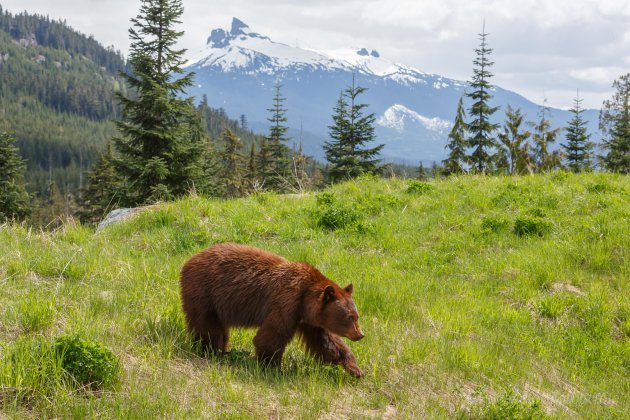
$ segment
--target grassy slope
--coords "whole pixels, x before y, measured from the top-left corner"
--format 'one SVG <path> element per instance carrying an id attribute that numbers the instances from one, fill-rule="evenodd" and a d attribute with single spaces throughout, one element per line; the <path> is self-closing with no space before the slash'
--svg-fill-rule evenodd
<path id="1" fill-rule="evenodd" d="M 15 397 L 15 389 L 33 388 L 28 379 L 10 378 L 0 364 L 0 412 L 12 416 L 168 416 L 291 417 L 388 416 L 413 417 L 478 414 L 502 396 L 529 402 L 539 399 L 545 412 L 556 417 L 626 417 L 630 415 L 630 222 L 630 177 L 596 174 L 576 176 L 560 174 L 518 178 L 459 177 L 433 183 L 423 192 L 407 193 L 408 182 L 367 180 L 346 183 L 330 189 L 337 200 L 332 209 L 360 208 L 367 215 L 349 228 L 331 231 L 315 226 L 316 197 L 263 195 L 230 202 L 190 198 L 151 209 L 131 221 L 96 233 L 84 227 L 68 226 L 54 234 L 42 234 L 17 227 L 0 227 L 0 352 L 6 355 L 31 342 L 74 332 L 105 343 L 118 354 L 123 364 L 121 388 L 99 396 L 72 391 L 62 386 L 38 390 L 26 401 Z M 232 336 L 233 356 L 221 358 L 196 357 L 185 337 L 178 290 L 178 272 L 185 259 L 205 246 L 223 241 L 234 241 L 263 247 L 292 259 L 309 261 L 339 283 L 353 282 L 366 339 L 350 344 L 367 376 L 357 382 L 337 368 L 318 366 L 293 342 L 280 372 L 261 371 L 253 359 L 252 330 L 236 330 Z M 544 235 L 516 236 L 512 227 L 520 216 L 536 216 L 550 230 Z"/>

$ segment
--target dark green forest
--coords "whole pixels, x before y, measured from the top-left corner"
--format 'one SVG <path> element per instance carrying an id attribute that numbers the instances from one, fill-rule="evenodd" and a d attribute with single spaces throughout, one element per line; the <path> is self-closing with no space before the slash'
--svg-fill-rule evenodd
<path id="1" fill-rule="evenodd" d="M 85 185 L 89 168 L 105 150 L 107 143 L 117 132 L 111 120 L 120 117 L 120 105 L 115 92 L 126 93 L 126 86 L 120 74 L 129 70 L 123 55 L 112 47 L 105 48 L 92 37 L 79 33 L 64 22 L 52 20 L 45 16 L 22 13 L 13 15 L 0 7 L 0 131 L 12 132 L 27 167 L 25 176 L 28 190 L 41 202 L 48 200 L 50 179 L 54 182 L 64 197 L 70 194 L 76 198 Z M 219 139 L 223 128 L 228 127 L 240 138 L 247 150 L 261 138 L 243 127 L 239 121 L 229 119 L 223 110 L 212 109 L 203 103 L 199 106 L 203 113 L 210 138 Z"/>

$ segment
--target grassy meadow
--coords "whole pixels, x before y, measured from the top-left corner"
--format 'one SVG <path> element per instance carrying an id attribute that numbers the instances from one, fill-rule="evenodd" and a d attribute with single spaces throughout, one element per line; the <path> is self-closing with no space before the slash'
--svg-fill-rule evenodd
<path id="1" fill-rule="evenodd" d="M 426 182 L 364 178 L 331 187 L 323 192 L 300 195 L 261 194 L 238 200 L 211 200 L 195 197 L 151 207 L 131 220 L 99 230 L 69 223 L 52 234 L 12 225 L 0 226 L 0 417 L 15 418 L 444 418 L 630 418 L 630 177 L 607 174 L 572 175 L 560 172 L 526 177 L 464 177 Z M 349 344 L 367 377 L 357 381 L 338 367 L 322 366 L 306 356 L 296 340 L 289 345 L 281 370 L 264 370 L 256 363 L 252 341 L 255 330 L 232 330 L 229 356 L 204 356 L 186 334 L 179 296 L 178 273 L 185 259 L 211 244 L 229 241 L 261 247 L 296 261 L 308 261 L 342 286 L 352 281 L 365 339 Z M 56 346 L 60 338 L 75 337 L 111 350 L 117 361 L 111 379 L 100 386 L 81 385 L 68 371 Z"/>

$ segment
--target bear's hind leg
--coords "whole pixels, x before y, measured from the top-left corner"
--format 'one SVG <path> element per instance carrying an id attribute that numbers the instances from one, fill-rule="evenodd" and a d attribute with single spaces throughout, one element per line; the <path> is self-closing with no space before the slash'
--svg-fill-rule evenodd
<path id="1" fill-rule="evenodd" d="M 220 352 L 224 352 L 227 350 L 229 334 L 228 333 L 228 329 L 224 326 L 215 313 L 208 313 L 199 324 L 201 324 L 197 332 L 203 344 L 204 350 L 211 351 L 216 354 Z"/>
<path id="2" fill-rule="evenodd" d="M 363 373 L 358 366 L 354 356 L 349 347 L 345 344 L 341 338 L 321 328 L 302 323 L 298 328 L 300 335 L 308 353 L 323 362 L 335 365 L 342 365 L 345 370 L 352 375 L 358 378 L 363 377 Z"/>

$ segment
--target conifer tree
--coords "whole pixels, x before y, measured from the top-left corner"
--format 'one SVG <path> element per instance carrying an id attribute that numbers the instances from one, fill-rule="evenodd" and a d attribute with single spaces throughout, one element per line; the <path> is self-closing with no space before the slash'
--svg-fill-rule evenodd
<path id="1" fill-rule="evenodd" d="M 561 161 L 559 152 L 549 152 L 549 146 L 555 142 L 560 132 L 560 128 L 551 129 L 551 121 L 548 115 L 550 112 L 544 98 L 543 104 L 540 108 L 539 115 L 540 119 L 538 123 L 534 125 L 534 129 L 532 137 L 534 142 L 534 150 L 533 159 L 537 169 L 540 172 L 549 171 L 560 166 Z"/>
<path id="2" fill-rule="evenodd" d="M 463 99 L 461 96 L 458 105 L 456 115 L 452 129 L 448 136 L 449 140 L 445 148 L 449 150 L 447 159 L 443 160 L 444 171 L 445 175 L 466 173 L 466 163 L 467 159 L 466 150 L 467 145 L 466 138 L 466 125 L 465 121 L 466 115 L 463 103 Z"/>
<path id="3" fill-rule="evenodd" d="M 616 91 L 611 99 L 604 101 L 600 115 L 600 119 L 599 124 L 606 137 L 604 141 L 604 148 L 608 151 L 606 155 L 602 157 L 602 161 L 603 165 L 607 170 L 624 174 L 630 173 L 630 73 L 628 73 L 613 82 L 613 87 Z"/>
<path id="4" fill-rule="evenodd" d="M 8 220 L 15 219 L 20 220 L 26 218 L 30 213 L 30 197 L 26 190 L 24 179 L 25 164 L 19 153 L 19 149 L 14 145 L 15 140 L 9 133 L 1 132 L 0 135 L 0 223 Z"/>
<path id="5" fill-rule="evenodd" d="M 593 143 L 589 141 L 590 135 L 587 131 L 587 122 L 582 117 L 583 108 L 581 108 L 582 99 L 579 98 L 579 93 L 578 91 L 574 102 L 574 106 L 569 111 L 574 115 L 565 129 L 566 133 L 566 145 L 562 145 L 564 150 L 568 167 L 574 172 L 588 171 L 592 169 L 591 159 L 592 155 Z"/>
<path id="6" fill-rule="evenodd" d="M 481 46 L 475 50 L 477 56 L 473 62 L 474 66 L 472 80 L 468 83 L 472 91 L 465 95 L 473 100 L 468 115 L 473 119 L 467 124 L 470 135 L 467 145 L 472 148 L 472 153 L 469 159 L 473 170 L 480 173 L 487 173 L 493 171 L 493 153 L 497 145 L 494 133 L 500 125 L 491 123 L 490 118 L 500 107 L 489 107 L 489 102 L 493 96 L 490 92 L 492 87 L 489 81 L 493 74 L 488 70 L 494 63 L 488 60 L 493 50 L 487 46 L 485 29 L 485 25 L 479 37 Z"/>
<path id="7" fill-rule="evenodd" d="M 431 167 L 431 173 L 433 178 L 437 178 L 441 177 L 442 173 L 442 169 L 435 160 L 434 162 L 433 160 Z"/>
<path id="8" fill-rule="evenodd" d="M 292 177 L 292 187 L 295 191 L 299 192 L 303 192 L 310 186 L 309 179 L 306 169 L 308 158 L 303 152 L 303 148 L 302 141 L 300 141 L 298 150 L 295 150 L 295 145 L 292 154 L 292 163 L 291 167 Z"/>
<path id="9" fill-rule="evenodd" d="M 344 93 L 342 91 L 333 110 L 333 125 L 329 126 L 331 142 L 325 142 L 324 147 L 326 158 L 329 163 L 326 169 L 327 178 L 332 182 L 359 175 L 356 166 L 355 158 L 349 149 L 349 131 L 348 127 L 349 123 L 347 119 L 348 107 Z"/>
<path id="10" fill-rule="evenodd" d="M 223 133 L 222 138 L 224 148 L 220 155 L 222 165 L 221 178 L 223 182 L 226 196 L 231 198 L 243 195 L 244 179 L 243 175 L 244 169 L 244 158 L 241 154 L 242 144 L 239 138 L 234 135 L 232 131 L 226 128 Z"/>
<path id="11" fill-rule="evenodd" d="M 506 120 L 503 128 L 503 132 L 498 134 L 499 143 L 504 147 L 508 165 L 507 169 L 509 174 L 523 174 L 531 170 L 530 154 L 528 140 L 532 133 L 528 131 L 521 131 L 521 126 L 524 120 L 524 116 L 519 109 L 513 110 L 509 104 L 506 113 Z"/>
<path id="12" fill-rule="evenodd" d="M 88 186 L 83 192 L 83 201 L 79 215 L 82 221 L 91 223 L 95 223 L 101 220 L 106 214 L 110 210 L 116 207 L 119 201 L 124 194 L 120 191 L 123 186 L 122 180 L 116 171 L 113 162 L 111 143 L 108 143 L 106 152 L 102 154 L 98 160 L 92 167 L 88 176 Z"/>
<path id="13" fill-rule="evenodd" d="M 123 119 L 116 122 L 121 136 L 113 139 L 120 156 L 115 160 L 116 168 L 129 180 L 127 205 L 135 205 L 165 199 L 184 194 L 198 181 L 204 144 L 194 140 L 191 125 L 195 120 L 192 99 L 180 98 L 186 87 L 192 84 L 193 73 L 183 74 L 184 50 L 176 49 L 176 43 L 183 33 L 173 29 L 183 12 L 182 0 L 141 0 L 140 14 L 131 20 L 134 26 L 129 30 L 131 42 L 129 61 L 132 72 L 124 77 L 135 95 L 128 97 L 119 95 L 123 110 Z"/>
<path id="14" fill-rule="evenodd" d="M 220 167 L 215 149 L 212 141 L 207 131 L 207 125 L 205 112 L 207 108 L 199 107 L 189 115 L 189 120 L 188 124 L 190 133 L 190 140 L 195 145 L 194 149 L 199 151 L 198 161 L 193 161 L 189 169 L 190 181 L 190 189 L 201 195 L 210 196 L 218 196 L 222 195 L 222 187 L 219 180 Z"/>
<path id="15" fill-rule="evenodd" d="M 53 230 L 61 226 L 62 226 L 64 220 L 69 216 L 66 212 L 66 203 L 55 181 L 51 179 L 48 182 L 46 194 L 42 198 L 37 209 L 33 214 L 32 221 L 37 225 L 49 230 Z"/>
<path id="16" fill-rule="evenodd" d="M 419 180 L 424 181 L 427 179 L 427 172 L 425 168 L 424 167 L 422 162 L 420 162 L 417 171 L 417 177 L 415 177 Z"/>
<path id="17" fill-rule="evenodd" d="M 250 150 L 250 153 L 248 161 L 245 176 L 246 184 L 248 191 L 255 191 L 258 186 L 256 164 L 256 156 L 255 143 L 252 143 Z"/>
<path id="18" fill-rule="evenodd" d="M 286 114 L 287 110 L 284 106 L 285 99 L 281 93 L 281 84 L 276 81 L 275 88 L 275 93 L 272 107 L 267 110 L 271 113 L 271 117 L 267 120 L 271 123 L 269 134 L 267 137 L 267 145 L 271 159 L 267 171 L 264 175 L 264 181 L 265 187 L 272 190 L 281 191 L 286 187 L 288 178 L 290 174 L 290 168 L 289 149 L 286 144 L 289 140 L 286 134 L 288 130 Z"/>
<path id="19" fill-rule="evenodd" d="M 379 174 L 383 170 L 378 164 L 382 161 L 377 157 L 384 146 L 383 144 L 370 148 L 366 146 L 375 139 L 374 131 L 375 113 L 364 115 L 367 104 L 358 103 L 357 97 L 368 89 L 355 85 L 354 75 L 352 85 L 342 92 L 333 110 L 333 125 L 329 126 L 331 141 L 324 144 L 326 158 L 330 165 L 328 169 L 328 178 L 330 182 L 337 182 L 342 180 L 354 178 L 365 173 Z"/>

